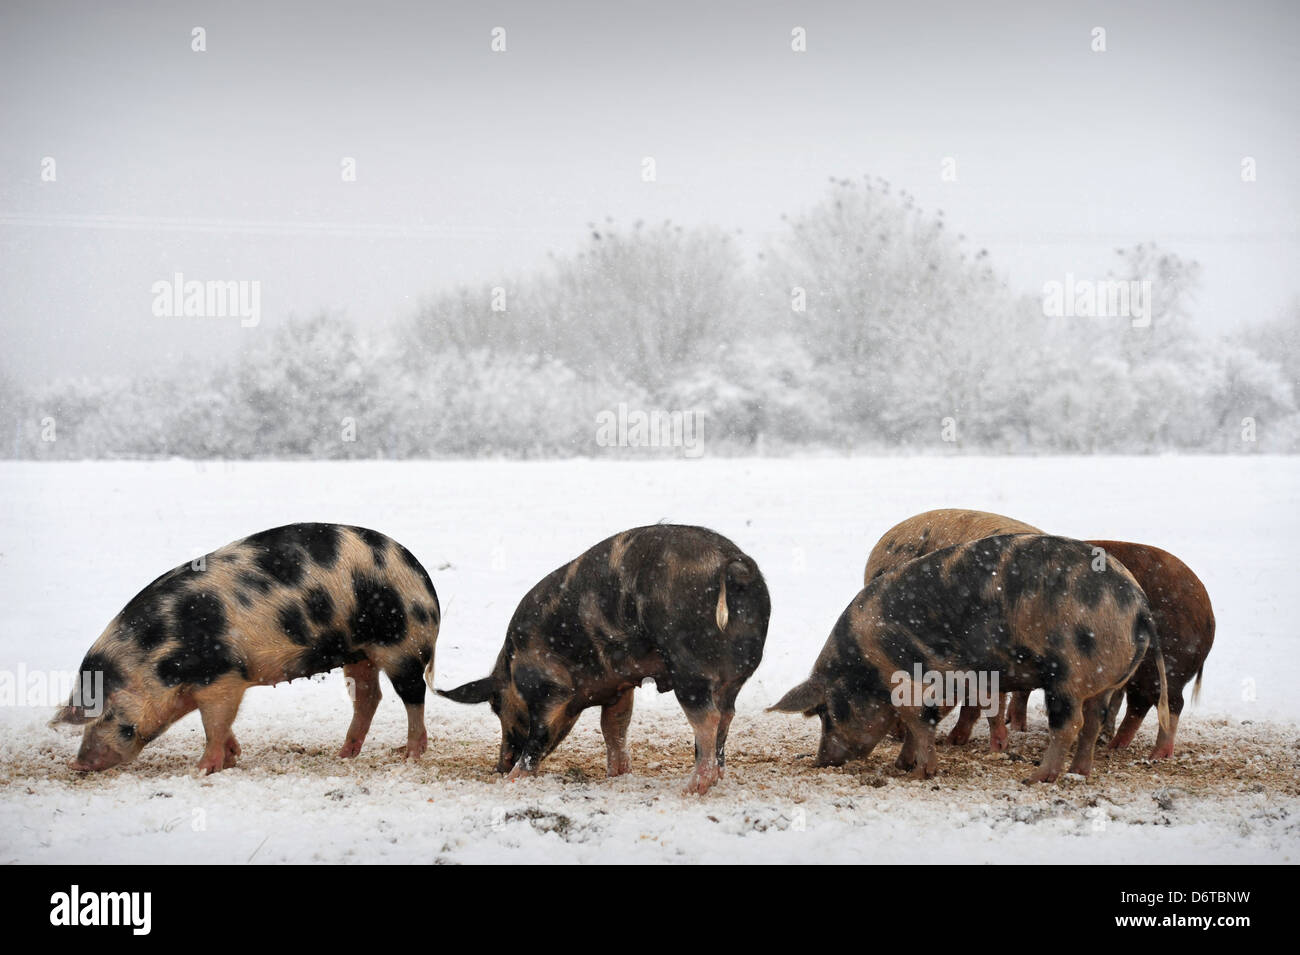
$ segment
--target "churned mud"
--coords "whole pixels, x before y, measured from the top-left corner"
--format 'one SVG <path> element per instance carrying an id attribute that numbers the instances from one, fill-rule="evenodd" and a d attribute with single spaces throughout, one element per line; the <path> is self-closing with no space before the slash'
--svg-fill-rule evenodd
<path id="1" fill-rule="evenodd" d="M 900 744 L 887 740 L 869 759 L 839 768 L 814 768 L 818 723 L 784 714 L 740 713 L 733 727 L 726 778 L 704 798 L 681 795 L 692 760 L 691 737 L 682 715 L 663 705 L 636 715 L 632 731 L 633 771 L 616 779 L 605 778 L 604 749 L 593 710 L 533 779 L 508 784 L 492 771 L 499 739 L 487 711 L 454 711 L 418 764 L 405 763 L 393 745 L 402 737 L 396 714 L 379 723 L 359 758 L 340 761 L 333 726 L 274 727 L 251 720 L 238 734 L 245 751 L 237 768 L 203 779 L 193 775 L 202 740 L 198 726 L 177 726 L 128 767 L 90 776 L 67 769 L 76 734 L 47 731 L 38 745 L 16 746 L 11 738 L 0 752 L 0 861 L 66 861 L 75 857 L 74 839 L 99 832 L 98 861 L 783 861 L 923 861 L 959 857 L 972 861 L 1209 861 L 1213 859 L 1295 861 L 1300 845 L 1300 728 L 1291 725 L 1185 718 L 1174 759 L 1148 761 L 1155 726 L 1147 726 L 1127 751 L 1100 750 L 1093 775 L 1041 786 L 1021 783 L 1048 742 L 1042 713 L 1032 714 L 1029 732 L 1011 734 L 1010 753 L 989 754 L 983 724 L 965 747 L 941 746 L 939 775 L 917 782 L 892 766 Z"/>

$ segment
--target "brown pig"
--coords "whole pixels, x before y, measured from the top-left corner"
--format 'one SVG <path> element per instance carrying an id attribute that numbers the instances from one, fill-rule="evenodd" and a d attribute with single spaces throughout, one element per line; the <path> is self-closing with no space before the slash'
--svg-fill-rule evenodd
<path id="1" fill-rule="evenodd" d="M 823 725 L 817 765 L 835 765 L 868 755 L 900 716 L 911 738 L 900 755 L 900 767 L 912 769 L 913 778 L 926 778 L 938 771 L 933 729 L 939 718 L 939 707 L 912 695 L 917 668 L 925 675 L 997 674 L 999 690 L 1046 689 L 1051 739 L 1040 765 L 1027 782 L 1054 781 L 1061 773 L 1070 744 L 1079 741 L 1069 772 L 1088 775 L 1106 701 L 1133 674 L 1150 646 L 1161 682 L 1159 712 L 1162 726 L 1169 720 L 1158 634 L 1143 591 L 1119 562 L 1107 561 L 1103 569 L 1093 570 L 1091 548 L 1082 542 L 1049 535 L 999 535 L 936 551 L 877 576 L 858 595 L 838 620 L 808 679 L 785 695 L 772 709 L 819 717 Z"/>
<path id="2" fill-rule="evenodd" d="M 583 709 L 600 705 L 609 776 L 625 773 L 631 767 L 626 743 L 635 689 L 649 677 L 661 692 L 673 690 L 694 730 L 696 763 L 686 791 L 703 794 L 725 771 L 725 744 L 737 694 L 761 661 L 771 605 L 765 582 L 755 562 L 727 538 L 705 528 L 662 524 L 631 529 L 607 539 L 544 578 L 523 597 L 510 622 L 505 642 L 490 676 L 440 694 L 461 703 L 489 702 L 501 725 L 502 739 L 496 770 L 514 778 L 535 773 L 541 761 L 566 737 Z"/>
<path id="3" fill-rule="evenodd" d="M 379 671 L 387 674 L 408 712 L 407 757 L 418 758 L 428 746 L 423 716 L 426 682 L 430 685 L 441 610 L 430 576 L 406 548 L 374 530 L 333 524 L 303 523 L 270 529 L 235 542 L 158 577 L 127 604 L 95 642 L 81 664 L 80 687 L 54 721 L 86 725 L 74 769 L 93 772 L 127 762 L 176 721 L 197 708 L 206 734 L 206 747 L 197 767 L 202 774 L 232 767 L 241 751 L 231 728 L 244 693 L 251 686 L 273 684 L 342 667 L 352 683 L 354 713 L 340 757 L 359 753 L 380 698 Z"/>
<path id="4" fill-rule="evenodd" d="M 988 537 L 1006 534 L 1043 534 L 1041 530 L 1018 520 L 998 514 L 975 510 L 950 508 L 926 511 L 902 521 L 884 533 L 870 553 L 864 574 L 864 583 L 869 584 L 872 579 L 915 558 L 945 548 Z M 969 741 L 973 727 L 981 712 L 977 705 L 963 706 L 956 724 L 948 736 L 948 743 L 961 746 Z M 988 718 L 990 751 L 1001 752 L 1007 749 L 1007 728 L 1003 710 L 1004 700 L 1000 696 L 998 712 Z"/>
<path id="5" fill-rule="evenodd" d="M 1129 570 L 1145 591 L 1158 629 L 1166 667 L 1170 713 L 1168 726 L 1161 725 L 1150 758 L 1157 759 L 1172 756 L 1179 717 L 1184 705 L 1183 689 L 1195 677 L 1193 699 L 1199 691 L 1205 660 L 1212 646 L 1215 633 L 1215 618 L 1208 594 L 1203 584 L 1190 568 L 1175 556 L 1157 547 L 1120 541 L 1097 540 L 1088 542 L 1090 546 L 1102 548 L 1108 556 L 1116 558 Z M 1159 698 L 1160 682 L 1155 663 L 1149 653 L 1124 689 L 1127 704 L 1124 718 L 1117 733 L 1112 730 L 1119 705 L 1119 693 L 1114 696 L 1106 716 L 1111 748 L 1124 748 L 1131 742 L 1146 715 Z"/>

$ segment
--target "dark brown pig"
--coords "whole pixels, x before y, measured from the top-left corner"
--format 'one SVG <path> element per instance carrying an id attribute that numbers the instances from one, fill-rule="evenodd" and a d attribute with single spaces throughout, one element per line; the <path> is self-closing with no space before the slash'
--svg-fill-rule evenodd
<path id="1" fill-rule="evenodd" d="M 505 642 L 490 676 L 440 694 L 461 703 L 489 702 L 501 723 L 502 741 L 496 770 L 515 778 L 536 772 L 540 763 L 566 737 L 583 709 L 599 705 L 610 777 L 629 771 L 630 763 L 626 742 L 635 688 L 650 677 L 661 692 L 673 690 L 695 732 L 696 765 L 686 791 L 704 794 L 725 770 L 725 744 L 737 694 L 761 660 L 771 608 L 767 588 L 756 563 L 729 540 L 703 527 L 656 525 L 629 530 L 609 538 L 544 578 L 523 597 L 510 622 Z"/>
<path id="2" fill-rule="evenodd" d="M 871 552 L 864 573 L 864 583 L 915 558 L 945 548 L 988 537 L 1006 534 L 1043 534 L 1041 530 L 1018 520 L 998 514 L 975 510 L 949 508 L 922 512 L 899 523 L 883 534 Z M 962 745 L 969 741 L 973 727 L 981 712 L 978 705 L 963 706 L 957 722 L 947 738 L 951 745 Z M 999 752 L 1007 750 L 1007 729 L 1003 711 L 1003 703 L 1000 698 L 998 713 L 988 717 L 990 751 Z"/>
<path id="3" fill-rule="evenodd" d="M 1207 591 L 1195 573 L 1175 556 L 1157 547 L 1120 541 L 1097 540 L 1087 542 L 1120 561 L 1143 587 L 1159 632 L 1167 675 L 1170 716 L 1167 726 L 1161 725 L 1150 758 L 1157 759 L 1172 756 L 1179 717 L 1184 705 L 1183 689 L 1195 676 L 1194 698 L 1199 691 L 1204 664 L 1214 640 L 1215 618 Z M 1160 681 L 1155 662 L 1149 653 L 1123 690 L 1128 704 L 1117 734 L 1112 730 L 1119 705 L 1119 693 L 1112 700 L 1107 716 L 1111 748 L 1124 748 L 1131 742 L 1146 715 L 1159 698 Z"/>
<path id="4" fill-rule="evenodd" d="M 820 717 L 823 725 L 817 765 L 835 765 L 868 755 L 900 716 L 910 737 L 899 760 L 919 779 L 938 771 L 933 729 L 940 716 L 938 705 L 920 705 L 907 693 L 917 668 L 924 674 L 996 674 L 1000 690 L 1046 689 L 1051 739 L 1040 765 L 1027 782 L 1056 780 L 1072 742 L 1079 741 L 1069 772 L 1088 775 L 1105 705 L 1113 691 L 1128 681 L 1150 646 L 1162 681 L 1159 710 L 1162 726 L 1168 722 L 1168 712 L 1158 634 L 1141 587 L 1117 561 L 1094 570 L 1090 546 L 1080 541 L 1043 535 L 1002 535 L 936 551 L 873 578 L 838 620 L 807 681 L 792 689 L 772 709 Z"/>
<path id="5" fill-rule="evenodd" d="M 127 762 L 176 721 L 197 708 L 206 734 L 206 748 L 197 766 L 202 774 L 232 767 L 241 751 L 231 728 L 244 693 L 250 686 L 269 685 L 342 667 L 352 686 L 354 713 L 340 757 L 359 753 L 380 698 L 379 671 L 387 674 L 408 712 L 407 757 L 418 758 L 428 746 L 423 716 L 426 682 L 430 683 L 440 619 L 439 602 L 428 573 L 405 547 L 377 532 L 357 527 L 318 523 L 289 525 L 260 532 L 163 574 L 133 598 L 96 641 L 81 664 L 80 687 L 54 721 L 86 725 L 74 769 L 92 772 Z"/>

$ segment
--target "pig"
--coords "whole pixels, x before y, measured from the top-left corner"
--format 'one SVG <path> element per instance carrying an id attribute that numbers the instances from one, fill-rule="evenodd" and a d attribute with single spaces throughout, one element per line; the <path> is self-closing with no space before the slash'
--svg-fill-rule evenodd
<path id="1" fill-rule="evenodd" d="M 1088 541 L 1091 546 L 1102 548 L 1109 557 L 1116 558 L 1129 570 L 1145 591 L 1158 629 L 1167 671 L 1170 716 L 1167 727 L 1162 724 L 1149 757 L 1155 760 L 1172 756 L 1179 718 L 1184 705 L 1183 689 L 1194 675 L 1193 700 L 1199 694 L 1205 661 L 1213 644 L 1216 623 L 1209 596 L 1203 584 L 1190 568 L 1172 554 L 1154 546 L 1109 540 Z M 1129 745 L 1148 712 L 1158 699 L 1160 685 L 1155 663 L 1148 654 L 1123 690 L 1127 703 L 1124 719 L 1117 734 L 1113 729 L 1119 702 L 1118 693 L 1108 710 L 1109 748 L 1123 748 Z"/>
<path id="2" fill-rule="evenodd" d="M 334 523 L 298 523 L 262 531 L 164 573 L 136 595 L 105 629 L 80 664 L 80 686 L 52 722 L 86 725 L 73 770 L 96 771 L 127 763 L 178 719 L 198 708 L 207 742 L 197 768 L 201 775 L 233 767 L 241 751 L 231 728 L 244 693 L 251 686 L 276 684 L 342 667 L 352 686 L 353 717 L 339 757 L 354 757 L 361 749 L 381 695 L 377 674 L 386 672 L 408 715 L 407 758 L 418 759 L 428 747 L 423 713 L 426 684 L 432 686 L 435 644 L 440 624 L 440 605 L 430 576 L 406 547 L 376 531 Z M 102 692 L 94 693 L 95 679 L 102 679 Z"/>
<path id="3" fill-rule="evenodd" d="M 631 529 L 608 538 L 542 579 L 522 598 L 509 623 L 505 643 L 489 676 L 439 694 L 468 705 L 487 701 L 500 721 L 502 738 L 496 770 L 514 780 L 537 772 L 539 764 L 566 737 L 583 709 L 599 705 L 610 778 L 630 770 L 627 739 L 635 688 L 652 678 L 660 692 L 673 691 L 694 731 L 696 764 L 685 790 L 705 794 L 725 772 L 725 746 L 737 694 L 761 661 L 770 611 L 768 589 L 755 561 L 725 537 L 702 527 L 661 524 Z"/>
<path id="4" fill-rule="evenodd" d="M 1107 559 L 1116 559 L 1126 567 L 1145 591 L 1159 632 L 1167 670 L 1170 713 L 1168 728 L 1161 727 L 1149 756 L 1156 760 L 1173 755 L 1175 734 L 1184 703 L 1183 690 L 1194 675 L 1193 700 L 1197 696 L 1202 680 L 1204 663 L 1214 641 L 1215 619 L 1208 593 L 1196 574 L 1174 555 L 1150 545 L 1108 540 L 1089 540 L 1088 546 L 1106 551 Z M 1158 696 L 1159 682 L 1154 660 L 1145 659 L 1125 688 L 1116 693 L 1105 715 L 1104 730 L 1111 748 L 1127 748 Z M 1012 730 L 1026 729 L 1028 693 L 1012 693 L 1006 718 Z M 964 706 L 957 725 L 970 724 L 978 717 L 978 710 Z M 1125 718 L 1116 734 L 1114 726 L 1121 698 L 1127 698 Z"/>
<path id="5" fill-rule="evenodd" d="M 864 573 L 864 584 L 869 584 L 876 577 L 910 560 L 944 548 L 988 537 L 1006 534 L 1044 534 L 1042 530 L 1012 518 L 989 512 L 964 509 L 937 509 L 918 514 L 899 523 L 886 532 L 872 549 Z M 981 711 L 978 705 L 966 705 L 962 709 L 957 722 L 947 738 L 950 745 L 963 745 L 969 741 L 973 727 Z M 1004 700 L 1000 696 L 998 712 L 988 718 L 990 751 L 1001 752 L 1008 748 Z M 895 732 L 903 736 L 901 723 Z"/>
<path id="6" fill-rule="evenodd" d="M 822 730 L 816 765 L 831 766 L 867 756 L 901 716 L 909 732 L 897 764 L 919 780 L 938 772 L 933 730 L 941 714 L 935 705 L 920 705 L 906 693 L 916 666 L 926 673 L 996 673 L 1002 690 L 1046 689 L 1051 736 L 1038 770 L 1024 782 L 1052 782 L 1061 774 L 1070 745 L 1079 740 L 1069 772 L 1087 776 L 1092 767 L 1094 747 L 1110 695 L 1131 677 L 1150 647 L 1161 683 L 1158 711 L 1162 726 L 1168 723 L 1168 701 L 1158 632 L 1142 589 L 1120 563 L 1108 560 L 1103 569 L 1093 570 L 1091 548 L 1083 542 L 1046 535 L 998 535 L 935 551 L 874 577 L 839 618 L 809 677 L 769 709 L 820 717 Z"/>

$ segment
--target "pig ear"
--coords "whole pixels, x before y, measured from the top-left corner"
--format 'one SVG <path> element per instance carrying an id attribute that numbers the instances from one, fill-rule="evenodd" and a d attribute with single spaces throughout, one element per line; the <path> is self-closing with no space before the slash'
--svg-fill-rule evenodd
<path id="1" fill-rule="evenodd" d="M 48 725 L 53 726 L 62 724 L 81 725 L 89 722 L 89 718 L 86 714 L 84 706 L 75 706 L 70 703 L 60 708 Z"/>
<path id="2" fill-rule="evenodd" d="M 456 702 L 471 704 L 486 702 L 490 699 L 495 689 L 495 680 L 490 676 L 471 682 L 450 690 L 436 690 L 438 694 Z"/>
<path id="3" fill-rule="evenodd" d="M 767 709 L 770 711 L 807 713 L 824 704 L 826 700 L 826 689 L 824 683 L 816 677 L 811 677 L 791 690 L 775 704 Z"/>

